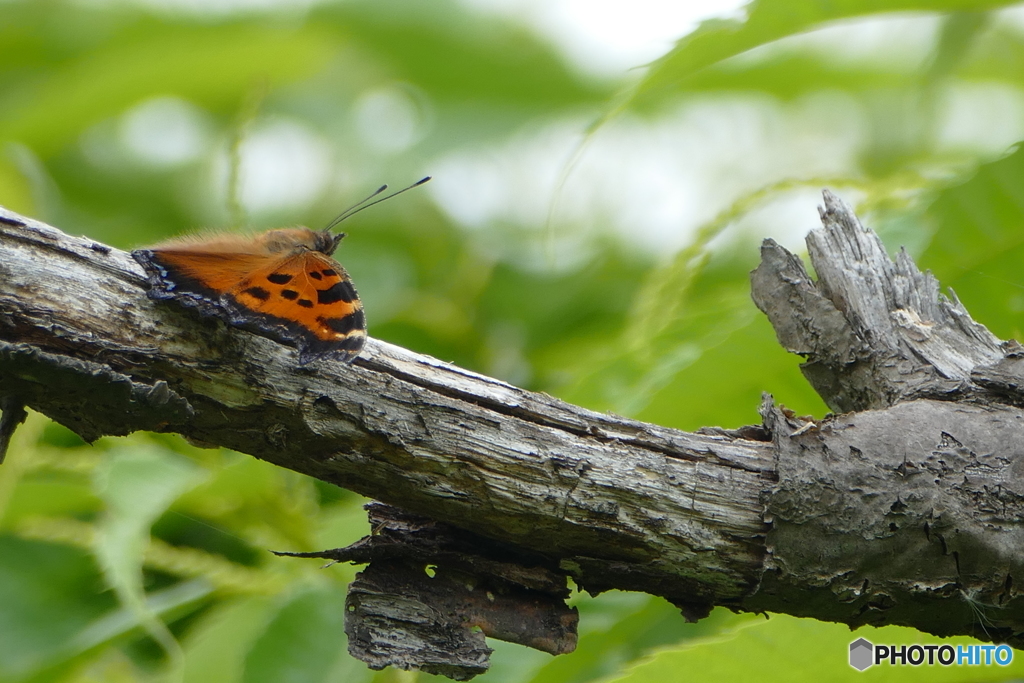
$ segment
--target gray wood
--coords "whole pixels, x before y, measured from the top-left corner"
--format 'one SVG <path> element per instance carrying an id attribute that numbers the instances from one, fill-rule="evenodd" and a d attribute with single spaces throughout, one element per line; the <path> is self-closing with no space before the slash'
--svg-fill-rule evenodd
<path id="1" fill-rule="evenodd" d="M 921 273 L 906 252 L 900 249 L 895 260 L 890 259 L 877 235 L 862 225 L 850 208 L 832 193 L 824 191 L 825 207 L 820 211 L 824 228 L 812 231 L 806 240 L 818 282 L 812 280 L 800 260 L 770 239 L 764 242 L 761 265 L 751 274 L 754 303 L 769 317 L 784 348 L 808 358 L 801 370 L 833 411 L 842 412 L 882 407 L 913 398 L 965 399 L 984 392 L 971 378 L 972 369 L 1002 360 L 1005 352 L 1000 341 L 983 326 L 973 321 L 952 291 L 949 298 L 940 294 L 937 280 L 929 273 Z"/>
<path id="2" fill-rule="evenodd" d="M 683 432 L 584 409 L 373 339 L 352 367 L 322 362 L 299 368 L 294 349 L 145 297 L 143 272 L 127 254 L 0 210 L 0 396 L 14 396 L 89 438 L 147 428 L 179 432 L 195 442 L 226 446 L 477 534 L 529 557 L 543 556 L 589 591 L 623 588 L 667 597 L 695 619 L 714 606 L 783 612 L 856 625 L 902 623 L 942 635 L 970 634 L 1020 645 L 1020 504 L 1024 495 L 1018 345 L 998 341 L 903 253 L 890 261 L 880 243 L 837 198 L 826 192 L 822 227 L 807 238 L 818 283 L 795 256 L 766 240 L 762 264 L 752 275 L 753 298 L 768 315 L 785 347 L 806 357 L 805 374 L 833 410 L 858 412 L 806 423 L 765 399 L 762 426 Z"/>

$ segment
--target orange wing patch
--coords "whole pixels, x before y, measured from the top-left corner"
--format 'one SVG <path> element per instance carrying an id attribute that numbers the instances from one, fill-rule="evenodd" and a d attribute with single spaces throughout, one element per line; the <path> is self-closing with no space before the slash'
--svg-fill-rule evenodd
<path id="1" fill-rule="evenodd" d="M 231 324 L 297 347 L 301 365 L 319 358 L 335 358 L 349 363 L 360 353 L 366 339 L 365 318 L 356 291 L 342 266 L 322 252 L 304 250 L 284 256 L 255 249 L 244 251 L 206 251 L 203 243 L 133 251 L 133 255 L 149 273 L 151 298 L 176 301 L 205 315 L 218 317 Z"/>
<path id="2" fill-rule="evenodd" d="M 277 320 L 283 320 L 288 328 L 302 340 L 300 361 L 304 362 L 323 355 L 340 354 L 347 360 L 359 353 L 365 340 L 365 320 L 361 303 L 345 270 L 334 260 L 317 252 L 308 251 L 272 264 L 248 276 L 227 292 L 227 297 L 235 301 L 241 309 Z"/>

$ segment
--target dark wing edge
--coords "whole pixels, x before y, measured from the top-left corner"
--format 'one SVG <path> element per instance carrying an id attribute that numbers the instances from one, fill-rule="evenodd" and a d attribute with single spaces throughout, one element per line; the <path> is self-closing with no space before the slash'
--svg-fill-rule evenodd
<path id="1" fill-rule="evenodd" d="M 206 317 L 218 318 L 228 324 L 271 339 L 279 343 L 297 348 L 299 355 L 299 365 L 304 366 L 317 360 L 334 360 L 349 364 L 360 354 L 365 342 L 365 328 L 339 341 L 318 339 L 303 327 L 283 318 L 266 314 L 254 315 L 236 303 L 230 295 L 222 295 L 193 279 L 172 271 L 168 266 L 159 262 L 151 250 L 141 249 L 131 252 L 132 256 L 146 271 L 149 288 L 147 294 L 152 300 L 163 301 L 172 300 Z"/>
<path id="2" fill-rule="evenodd" d="M 329 360 L 336 360 L 350 365 L 358 357 L 364 346 L 366 337 L 365 332 L 360 334 L 353 334 L 340 341 L 325 342 L 318 339 L 308 340 L 305 336 L 297 338 L 301 340 L 299 347 L 299 363 L 304 366 L 314 361 L 322 359 Z"/>

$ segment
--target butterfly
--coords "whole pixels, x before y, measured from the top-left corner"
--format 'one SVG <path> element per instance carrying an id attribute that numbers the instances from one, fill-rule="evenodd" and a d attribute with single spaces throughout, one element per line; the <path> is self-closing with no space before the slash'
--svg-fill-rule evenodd
<path id="1" fill-rule="evenodd" d="M 300 366 L 321 358 L 351 362 L 361 353 L 367 334 L 362 304 L 346 271 L 332 256 L 345 234 L 329 232 L 341 221 L 366 208 L 429 181 L 429 176 L 410 186 L 379 199 L 369 201 L 387 189 L 387 184 L 337 217 L 325 229 L 317 231 L 304 227 L 274 229 L 254 236 L 230 235 L 179 238 L 132 252 L 132 257 L 144 267 L 150 287 L 147 294 L 154 300 L 172 300 L 204 315 L 218 318 L 232 325 L 298 348 Z"/>

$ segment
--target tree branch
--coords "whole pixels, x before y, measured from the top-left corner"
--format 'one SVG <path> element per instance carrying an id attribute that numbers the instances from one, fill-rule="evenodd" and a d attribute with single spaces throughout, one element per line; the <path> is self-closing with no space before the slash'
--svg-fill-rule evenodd
<path id="1" fill-rule="evenodd" d="M 844 412 L 888 407 L 902 401 L 925 397 L 943 400 L 991 399 L 990 387 L 971 378 L 972 371 L 1001 361 L 1007 350 L 985 327 L 973 321 L 954 293 L 951 301 L 939 293 L 938 282 L 931 273 L 921 273 L 903 249 L 892 262 L 876 234 L 862 226 L 850 208 L 826 190 L 824 207 L 820 212 L 824 227 L 807 235 L 808 250 L 820 281 L 812 281 L 800 260 L 769 239 L 762 248 L 762 263 L 752 274 L 752 293 L 756 304 L 770 318 L 781 344 L 789 351 L 808 358 L 802 367 L 804 375 L 833 411 Z"/>
<path id="2" fill-rule="evenodd" d="M 764 426 L 688 433 L 583 409 L 373 339 L 353 366 L 320 362 L 300 368 L 295 350 L 145 296 L 145 278 L 129 255 L 0 210 L 0 397 L 12 396 L 90 439 L 142 429 L 178 432 L 197 442 L 227 446 L 469 532 L 480 539 L 480 557 L 566 575 L 591 592 L 617 588 L 665 596 L 696 619 L 715 606 L 784 612 L 851 624 L 904 624 L 942 635 L 976 633 L 975 604 L 989 606 L 988 637 L 1019 645 L 1023 614 L 1012 576 L 1021 576 L 1021 437 L 1019 345 L 1001 344 L 958 304 L 940 297 L 934 277 L 920 274 L 904 253 L 892 264 L 874 235 L 862 228 L 848 207 L 826 193 L 825 227 L 808 238 L 819 283 L 812 282 L 798 259 L 768 240 L 753 280 L 755 301 L 768 313 L 784 346 L 808 357 L 803 372 L 836 410 L 874 410 L 807 423 L 764 401 Z M 410 541 L 402 558 L 421 568 L 427 556 Z"/>

